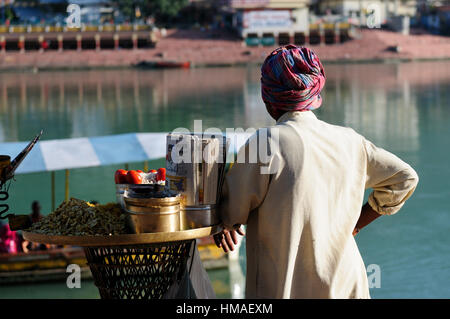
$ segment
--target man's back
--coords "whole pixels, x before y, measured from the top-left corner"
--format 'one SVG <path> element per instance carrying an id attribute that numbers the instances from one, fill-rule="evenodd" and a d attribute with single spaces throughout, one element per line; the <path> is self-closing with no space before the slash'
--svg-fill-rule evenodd
<path id="1" fill-rule="evenodd" d="M 317 119 L 312 112 L 286 112 L 271 130 L 272 136 L 278 135 L 278 139 L 273 139 L 278 145 L 270 161 L 270 174 L 261 174 L 262 164 L 236 163 L 227 176 L 226 193 L 221 211 L 225 225 L 247 224 L 247 298 L 368 298 L 369 294 L 365 267 L 352 235 L 353 230 L 360 214 L 365 188 L 386 183 L 390 186 L 389 179 L 396 176 L 403 185 L 395 197 L 384 203 L 376 202 L 377 209 L 391 204 L 402 205 L 408 192 L 414 188 L 417 181 L 404 182 L 418 177 L 410 167 L 392 154 L 376 148 L 353 130 L 328 124 Z M 372 200 L 386 199 L 382 192 Z M 377 164 L 384 160 L 388 168 Z"/>

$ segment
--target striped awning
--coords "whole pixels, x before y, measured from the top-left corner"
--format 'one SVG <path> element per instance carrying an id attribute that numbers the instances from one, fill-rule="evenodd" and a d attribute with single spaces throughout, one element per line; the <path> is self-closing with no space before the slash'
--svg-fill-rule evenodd
<path id="1" fill-rule="evenodd" d="M 26 173 L 99 166 L 125 163 L 142 162 L 146 160 L 152 160 L 165 158 L 166 152 L 166 137 L 168 133 L 162 132 L 155 133 L 131 133 L 105 136 L 50 140 L 39 141 L 23 161 L 16 171 L 17 174 Z M 29 142 L 14 142 L 0 143 L 0 154 L 5 155 L 9 155 L 13 160 L 28 143 Z M 247 133 L 226 134 L 230 141 L 230 152 L 236 152 L 243 145 L 250 135 Z"/>

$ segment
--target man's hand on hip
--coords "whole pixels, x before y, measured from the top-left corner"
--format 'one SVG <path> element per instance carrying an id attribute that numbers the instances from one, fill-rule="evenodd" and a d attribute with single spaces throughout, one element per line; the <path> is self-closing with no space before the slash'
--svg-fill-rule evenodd
<path id="1" fill-rule="evenodd" d="M 217 247 L 221 248 L 226 252 L 232 251 L 234 250 L 234 246 L 238 244 L 238 239 L 237 234 L 244 236 L 245 234 L 243 230 L 239 225 L 236 229 L 232 230 L 229 230 L 225 229 L 221 232 L 215 235 L 214 236 L 214 240 L 217 246 Z"/>

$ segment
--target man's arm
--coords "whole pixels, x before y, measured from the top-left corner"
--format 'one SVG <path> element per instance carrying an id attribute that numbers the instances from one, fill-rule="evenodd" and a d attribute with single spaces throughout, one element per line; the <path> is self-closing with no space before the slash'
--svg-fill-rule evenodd
<path id="1" fill-rule="evenodd" d="M 362 208 L 360 216 L 355 226 L 353 233 L 354 236 L 364 227 L 382 215 L 392 215 L 399 211 L 406 201 L 413 193 L 418 183 L 419 177 L 412 167 L 393 154 L 381 148 L 379 148 L 369 141 L 363 139 L 364 146 L 367 157 L 367 167 L 366 188 L 372 188 L 373 190 L 369 197 L 368 201 Z"/>
<path id="2" fill-rule="evenodd" d="M 353 232 L 353 236 L 354 236 L 363 228 L 372 222 L 376 219 L 381 216 L 379 213 L 372 209 L 372 208 L 367 202 L 362 208 L 360 217 L 359 218 L 355 226 L 355 228 Z"/>
<path id="3" fill-rule="evenodd" d="M 372 188 L 373 190 L 368 199 L 368 203 L 372 209 L 382 215 L 392 215 L 399 211 L 406 201 L 413 193 L 418 183 L 419 177 L 412 167 L 393 154 L 381 148 L 377 147 L 369 141 L 364 140 L 367 157 L 367 167 L 366 188 Z"/>
<path id="4" fill-rule="evenodd" d="M 270 178 L 268 174 L 263 174 L 261 170 L 261 166 L 267 166 L 257 161 L 256 163 L 250 159 L 255 155 L 250 152 L 257 152 L 259 155 L 258 149 L 252 149 L 252 145 L 259 145 L 258 140 L 258 132 L 253 135 L 239 151 L 236 161 L 226 175 L 222 191 L 222 197 L 217 209 L 223 223 L 224 231 L 214 236 L 215 241 L 217 246 L 227 252 L 234 249 L 234 245 L 237 244 L 237 234 L 245 235 L 239 225 L 247 224 L 248 217 L 250 212 L 260 206 L 264 199 L 268 188 Z M 269 140 L 261 142 L 269 143 Z M 243 161 L 238 159 L 245 159 Z"/>

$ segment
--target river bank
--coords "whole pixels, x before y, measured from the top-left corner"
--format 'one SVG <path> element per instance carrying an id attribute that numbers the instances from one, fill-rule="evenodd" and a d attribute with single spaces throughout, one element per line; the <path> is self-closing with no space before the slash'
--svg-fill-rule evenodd
<path id="1" fill-rule="evenodd" d="M 36 51 L 27 51 L 22 53 L 17 51 L 8 51 L 0 54 L 0 71 L 17 71 L 69 69 L 85 69 L 120 68 L 129 67 L 143 61 L 161 62 L 166 61 L 190 62 L 191 67 L 226 66 L 253 64 L 261 64 L 264 59 L 275 47 L 245 47 L 240 40 L 229 34 L 209 31 L 175 30 L 169 30 L 166 36 L 160 38 L 155 48 L 129 50 L 125 49 L 113 50 L 89 50 L 77 51 L 73 50 L 40 52 Z M 427 34 L 404 35 L 382 30 L 362 30 L 355 39 L 339 44 L 317 45 L 309 45 L 319 56 L 324 63 L 399 62 L 422 60 L 433 60 L 450 59 L 450 38 Z"/>

